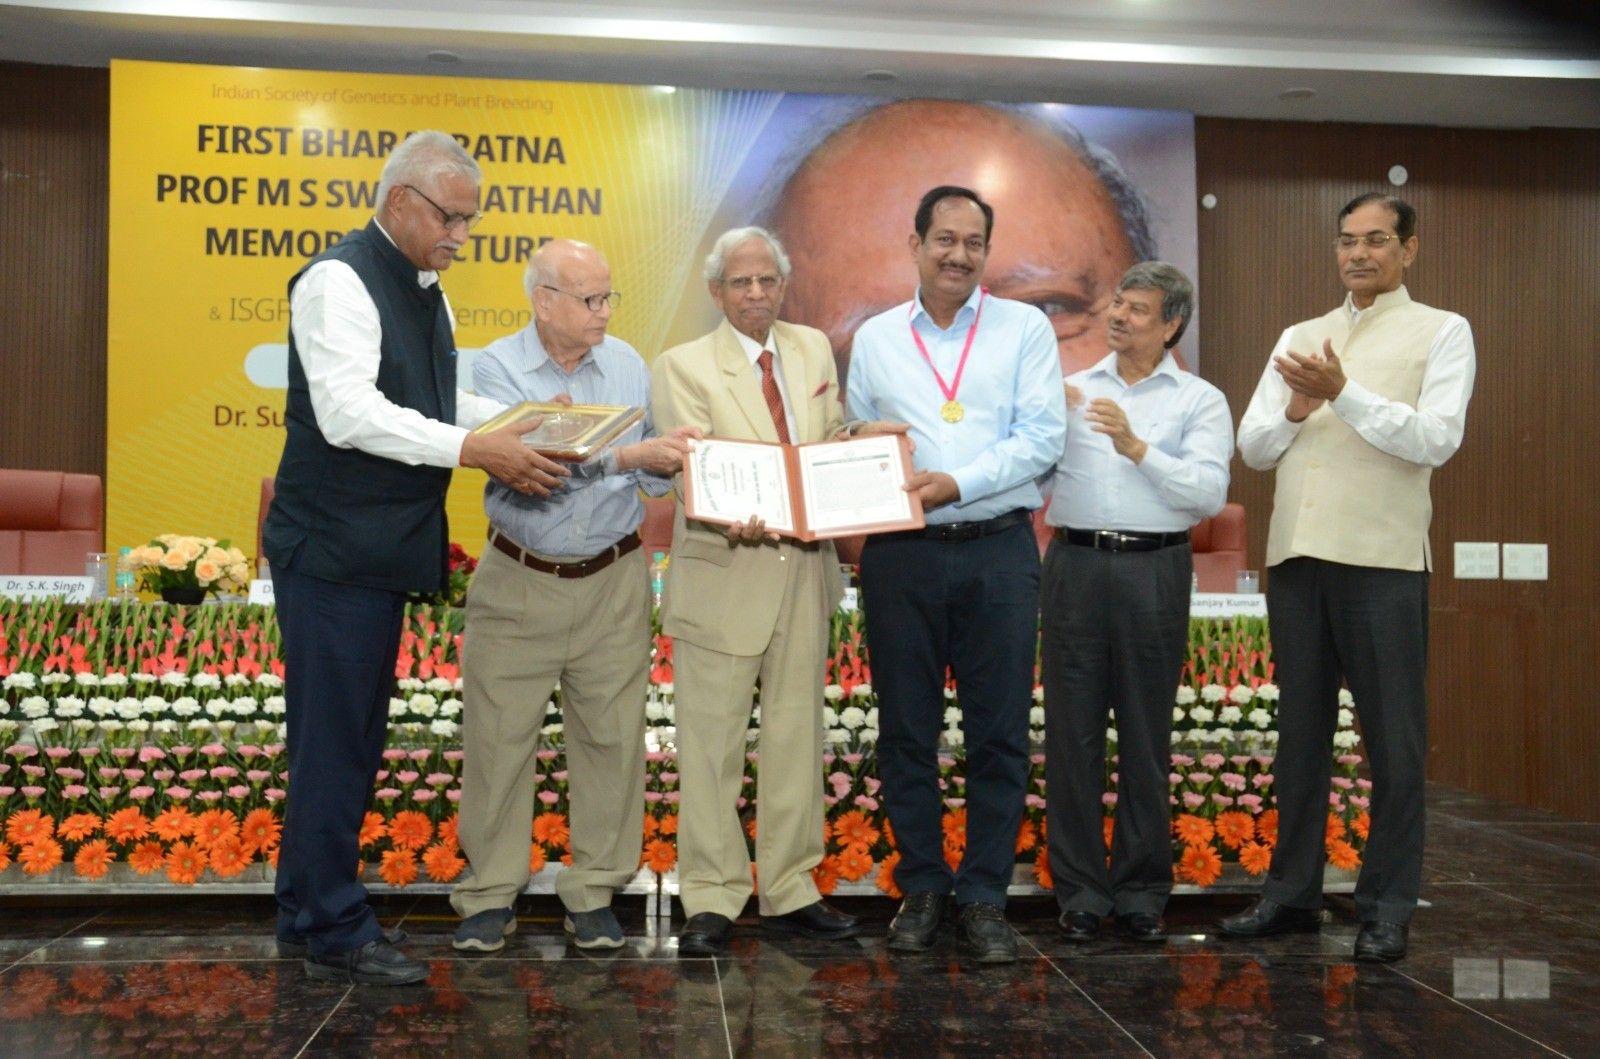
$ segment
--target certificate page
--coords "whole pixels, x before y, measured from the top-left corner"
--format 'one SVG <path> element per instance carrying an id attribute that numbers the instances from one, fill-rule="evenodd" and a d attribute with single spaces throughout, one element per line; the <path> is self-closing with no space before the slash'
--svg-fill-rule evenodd
<path id="1" fill-rule="evenodd" d="M 764 520 L 769 530 L 793 534 L 797 529 L 793 516 L 783 447 L 777 445 L 714 439 L 692 440 L 686 466 L 693 504 L 690 517 L 731 523 L 744 522 L 754 515 Z"/>
<path id="2" fill-rule="evenodd" d="M 839 442 L 808 445 L 799 449 L 801 485 L 810 532 L 820 537 L 843 535 L 886 524 L 907 524 L 917 516 L 905 487 L 906 477 L 901 435 L 876 435 Z"/>

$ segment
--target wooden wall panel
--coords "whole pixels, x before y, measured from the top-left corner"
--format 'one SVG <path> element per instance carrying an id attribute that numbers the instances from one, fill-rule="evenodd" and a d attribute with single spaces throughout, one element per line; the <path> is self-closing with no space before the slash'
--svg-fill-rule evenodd
<path id="1" fill-rule="evenodd" d="M 1600 713 L 1590 684 L 1600 650 L 1599 489 L 1591 463 L 1599 441 L 1600 371 L 1600 132 L 1457 130 L 1375 125 L 1322 125 L 1198 119 L 1196 128 L 1198 191 L 1218 196 L 1217 209 L 1200 211 L 1200 275 L 1205 371 L 1241 414 L 1277 335 L 1288 324 L 1328 310 L 1341 296 L 1328 243 L 1338 207 L 1359 191 L 1382 187 L 1390 165 L 1406 165 L 1411 180 L 1400 192 L 1419 208 L 1421 255 L 1409 282 L 1416 298 L 1467 315 L 1477 337 L 1480 371 L 1464 449 L 1435 477 L 1431 772 L 1436 778 L 1502 798 L 1600 821 Z M 7 102 L 0 120 L 0 315 L 5 325 L 0 396 L 0 464 L 104 473 L 107 199 L 109 81 L 108 71 L 0 64 Z M 1552 580 L 1543 583 L 1457 582 L 1451 577 L 1450 544 L 1456 540 L 1548 542 Z M 1272 481 L 1235 463 L 1233 496 L 1250 510 L 1253 565 L 1261 566 Z"/>
<path id="2" fill-rule="evenodd" d="M 1600 490 L 1592 464 L 1599 437 L 1600 375 L 1594 364 L 1600 333 L 1600 136 L 1592 131 L 1457 130 L 1375 125 L 1320 125 L 1203 119 L 1197 121 L 1198 191 L 1217 195 L 1216 209 L 1199 211 L 1204 372 L 1226 392 L 1237 416 L 1241 415 L 1281 328 L 1329 309 L 1342 297 L 1329 244 L 1338 208 L 1360 191 L 1385 188 L 1390 165 L 1405 165 L 1411 179 L 1397 192 L 1418 208 L 1420 252 L 1407 284 L 1417 299 L 1464 314 L 1473 326 L 1480 368 L 1464 446 L 1434 477 L 1430 770 L 1437 779 L 1582 819 L 1600 820 L 1600 716 L 1590 684 L 1600 646 L 1600 529 Z M 1551 576 L 1548 582 L 1456 581 L 1451 570 L 1453 541 L 1547 542 Z M 1253 564 L 1261 562 L 1272 492 L 1272 475 L 1251 472 L 1235 460 L 1233 497 L 1250 509 Z"/>
<path id="3" fill-rule="evenodd" d="M 6 103 L 0 110 L 0 312 L 4 333 L 0 354 L 0 465 L 104 474 L 105 454 L 109 70 L 0 64 L 0 83 Z"/>

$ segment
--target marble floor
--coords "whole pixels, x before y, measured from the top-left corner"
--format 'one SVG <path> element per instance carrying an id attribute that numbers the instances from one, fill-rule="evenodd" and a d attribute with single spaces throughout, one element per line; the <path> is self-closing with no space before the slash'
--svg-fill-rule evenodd
<path id="1" fill-rule="evenodd" d="M 1427 1057 L 1600 1056 L 1600 824 L 1575 823 L 1434 786 L 1423 895 L 1406 961 L 1390 966 L 1357 965 L 1349 957 L 1356 926 L 1348 898 L 1332 898 L 1323 934 L 1238 943 L 1217 938 L 1212 921 L 1246 903 L 1240 896 L 1178 897 L 1169 908 L 1170 941 L 1160 948 L 1120 941 L 1112 933 L 1085 947 L 1060 940 L 1049 898 L 1013 899 L 1010 910 L 1024 958 L 1014 965 L 964 972 L 947 941 L 925 956 L 889 955 L 882 942 L 892 906 L 886 899 L 856 898 L 839 902 L 869 923 L 863 937 L 839 944 L 761 935 L 753 916 L 742 922 L 728 958 L 677 961 L 669 925 L 646 917 L 643 897 L 618 898 L 629 945 L 615 955 L 592 957 L 564 945 L 555 898 L 523 898 L 517 934 L 494 957 L 462 956 L 448 945 L 455 919 L 441 896 L 401 896 L 377 900 L 380 917 L 409 931 L 408 951 L 432 962 L 427 983 L 401 989 L 309 983 L 297 962 L 275 959 L 269 897 L 0 899 L 0 1056 L 574 1056 L 1179 1056 L 1185 1059 L 1246 1055 Z"/>

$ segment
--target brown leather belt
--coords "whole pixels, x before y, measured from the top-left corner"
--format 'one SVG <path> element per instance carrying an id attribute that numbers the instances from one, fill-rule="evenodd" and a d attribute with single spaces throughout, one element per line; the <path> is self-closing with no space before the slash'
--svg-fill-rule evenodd
<path id="1" fill-rule="evenodd" d="M 1189 542 L 1189 531 L 1183 531 L 1161 533 L 1107 530 L 1088 531 L 1061 527 L 1056 527 L 1053 534 L 1057 539 L 1069 544 L 1089 547 L 1099 550 L 1118 552 L 1144 552 L 1157 550 Z"/>
<path id="2" fill-rule="evenodd" d="M 597 573 L 641 546 L 641 538 L 636 530 L 617 542 L 605 551 L 581 562 L 557 563 L 543 560 L 527 552 L 497 530 L 491 528 L 489 539 L 490 544 L 505 555 L 538 572 L 550 574 L 566 579 L 579 579 Z"/>

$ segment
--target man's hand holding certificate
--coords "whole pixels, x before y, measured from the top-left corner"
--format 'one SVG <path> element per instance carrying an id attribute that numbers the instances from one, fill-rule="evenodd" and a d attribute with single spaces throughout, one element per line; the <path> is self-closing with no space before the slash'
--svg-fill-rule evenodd
<path id="1" fill-rule="evenodd" d="M 876 532 L 920 528 L 925 524 L 920 497 L 906 488 L 912 474 L 909 439 L 903 434 L 884 434 L 796 446 L 712 438 L 692 442 L 684 466 L 685 516 L 726 526 L 760 520 L 768 533 L 809 541 Z"/>

